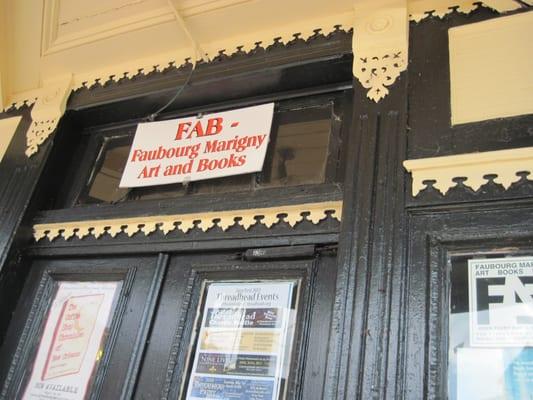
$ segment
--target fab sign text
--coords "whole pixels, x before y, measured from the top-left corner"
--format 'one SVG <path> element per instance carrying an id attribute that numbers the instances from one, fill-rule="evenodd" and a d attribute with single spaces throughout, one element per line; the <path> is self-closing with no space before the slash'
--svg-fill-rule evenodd
<path id="1" fill-rule="evenodd" d="M 273 103 L 199 118 L 194 117 L 179 120 L 140 124 L 135 137 L 121 182 L 121 187 L 142 186 L 206 179 L 224 176 L 253 172 L 261 170 L 268 144 L 273 112 Z"/>

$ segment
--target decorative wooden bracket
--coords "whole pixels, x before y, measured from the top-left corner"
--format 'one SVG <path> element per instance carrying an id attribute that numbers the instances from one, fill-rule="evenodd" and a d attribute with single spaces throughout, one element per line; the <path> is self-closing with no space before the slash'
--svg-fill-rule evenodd
<path id="1" fill-rule="evenodd" d="M 468 154 L 438 157 L 404 161 L 403 165 L 407 171 L 412 173 L 412 195 L 415 196 L 427 186 L 426 182 L 431 182 L 432 186 L 444 194 L 454 185 L 453 178 L 465 177 L 464 185 L 469 187 L 476 191 L 487 182 L 486 176 L 497 175 L 493 182 L 501 184 L 506 190 L 514 182 L 520 180 L 519 172 L 526 171 L 533 173 L 533 147 Z"/>
<path id="2" fill-rule="evenodd" d="M 369 89 L 366 96 L 377 103 L 389 93 L 388 87 L 394 83 L 402 71 L 407 68 L 408 56 L 408 38 L 409 26 L 407 0 L 389 0 L 383 1 L 365 0 L 355 2 L 355 11 L 353 45 L 354 62 L 353 67 L 353 73 L 365 89 Z"/>
<path id="3" fill-rule="evenodd" d="M 72 88 L 72 75 L 64 78 L 47 83 L 41 90 L 31 112 L 32 123 L 27 133 L 27 147 L 25 153 L 29 158 L 39 151 L 39 147 L 54 131 L 60 119 L 65 112 L 66 104 Z"/>

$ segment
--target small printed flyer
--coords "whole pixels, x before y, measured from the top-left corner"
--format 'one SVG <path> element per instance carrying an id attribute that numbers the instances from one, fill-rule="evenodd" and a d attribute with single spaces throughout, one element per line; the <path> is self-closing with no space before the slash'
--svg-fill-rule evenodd
<path id="1" fill-rule="evenodd" d="M 284 375 L 283 366 L 284 358 L 290 344 L 289 323 L 292 297 L 297 283 L 293 281 L 281 281 L 279 282 L 223 282 L 213 283 L 208 286 L 202 321 L 186 398 L 190 400 L 271 400 L 278 399 L 281 389 L 281 382 Z"/>
<path id="2" fill-rule="evenodd" d="M 470 345 L 474 347 L 518 347 L 533 346 L 533 257 L 506 257 L 508 258 L 476 259 L 468 260 L 469 295 Z"/>
<path id="3" fill-rule="evenodd" d="M 24 394 L 23 399 L 32 400 L 73 400 L 84 399 L 89 384 L 97 361 L 97 357 L 111 312 L 115 293 L 118 286 L 118 282 L 61 282 L 59 286 L 49 312 L 34 364 L 31 377 Z"/>

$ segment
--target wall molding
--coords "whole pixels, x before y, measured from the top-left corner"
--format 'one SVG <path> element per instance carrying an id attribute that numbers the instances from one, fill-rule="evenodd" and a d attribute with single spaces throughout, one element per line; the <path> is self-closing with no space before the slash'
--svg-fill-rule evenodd
<path id="1" fill-rule="evenodd" d="M 157 231 L 162 232 L 165 236 L 170 232 L 178 230 L 186 234 L 196 226 L 204 232 L 216 226 L 225 231 L 234 226 L 240 226 L 247 230 L 251 227 L 259 224 L 270 228 L 277 223 L 286 222 L 292 227 L 305 220 L 317 224 L 329 216 L 340 221 L 342 213 L 342 201 L 332 201 L 328 202 L 311 203 L 265 208 L 184 214 L 123 218 L 37 224 L 33 226 L 34 237 L 36 241 L 46 238 L 50 241 L 60 237 L 66 240 L 76 237 L 82 239 L 88 236 L 92 236 L 97 239 L 106 234 L 114 238 L 122 231 L 130 237 L 137 233 L 141 233 L 147 236 Z"/>
<path id="2" fill-rule="evenodd" d="M 417 196 L 421 191 L 430 186 L 438 190 L 444 195 L 455 185 L 454 179 L 461 178 L 462 184 L 476 191 L 488 181 L 492 181 L 503 186 L 506 190 L 514 183 L 522 179 L 522 172 L 526 171 L 533 174 L 533 147 L 513 149 L 439 157 L 403 161 L 404 168 L 412 174 L 412 193 L 413 197 Z"/>
<path id="3" fill-rule="evenodd" d="M 94 15 L 90 15 L 60 22 L 59 13 L 61 5 L 61 0 L 44 0 L 44 11 L 42 37 L 42 56 L 52 54 L 64 50 L 132 31 L 171 21 L 174 19 L 172 11 L 168 6 L 158 7 L 151 10 L 125 17 L 120 18 L 112 23 L 98 24 L 90 28 L 74 33 L 61 35 L 58 33 L 60 25 L 75 24 L 78 20 L 95 18 L 100 15 L 111 14 L 118 10 L 114 6 L 100 11 Z M 118 8 L 134 7 L 142 4 L 146 0 L 137 0 L 126 4 Z"/>

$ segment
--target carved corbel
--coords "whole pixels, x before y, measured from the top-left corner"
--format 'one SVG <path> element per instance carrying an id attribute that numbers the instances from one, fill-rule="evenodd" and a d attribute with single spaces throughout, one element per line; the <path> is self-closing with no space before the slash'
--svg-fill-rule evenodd
<path id="1" fill-rule="evenodd" d="M 71 92 L 72 84 L 72 75 L 68 77 L 46 83 L 41 90 L 31 112 L 32 123 L 27 133 L 27 147 L 25 153 L 29 158 L 39 151 L 39 147 L 55 130 L 60 119 L 65 111 L 66 103 Z"/>
<path id="2" fill-rule="evenodd" d="M 402 71 L 406 70 L 408 58 L 408 38 L 409 26 L 407 4 L 407 0 L 387 0 L 383 1 L 366 0 L 355 2 L 355 13 L 353 43 L 353 52 L 354 56 L 353 73 L 364 88 L 368 89 L 367 97 L 377 103 L 389 93 L 388 87 L 394 83 Z"/>

